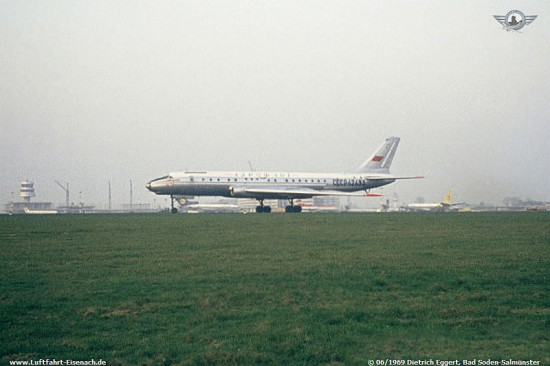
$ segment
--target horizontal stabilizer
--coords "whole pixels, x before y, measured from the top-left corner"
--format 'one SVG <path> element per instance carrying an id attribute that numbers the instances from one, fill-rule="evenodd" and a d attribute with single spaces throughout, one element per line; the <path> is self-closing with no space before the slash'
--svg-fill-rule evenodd
<path id="1" fill-rule="evenodd" d="M 381 175 L 379 176 L 366 176 L 365 179 L 370 180 L 393 180 L 412 179 L 423 179 L 426 177 L 422 176 L 405 176 L 401 177 L 389 176 L 385 176 Z"/>

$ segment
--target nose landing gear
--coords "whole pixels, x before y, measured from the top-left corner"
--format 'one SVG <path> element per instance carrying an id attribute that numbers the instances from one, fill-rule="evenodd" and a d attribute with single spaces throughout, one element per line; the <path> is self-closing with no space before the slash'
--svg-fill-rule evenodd
<path id="1" fill-rule="evenodd" d="M 174 207 L 174 199 L 173 195 L 170 195 L 171 203 L 171 212 L 172 214 L 176 214 L 178 211 L 178 209 Z"/>

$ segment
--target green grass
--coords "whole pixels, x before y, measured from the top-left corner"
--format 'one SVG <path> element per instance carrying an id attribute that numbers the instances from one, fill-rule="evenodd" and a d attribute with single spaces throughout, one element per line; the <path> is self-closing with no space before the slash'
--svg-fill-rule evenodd
<path id="1" fill-rule="evenodd" d="M 532 359 L 550 364 L 549 319 L 550 213 L 532 213 L 407 214 L 135 215 L 0 216 L 0 361 L 42 359 L 106 360 L 109 365 L 305 364 L 362 365 L 372 358 L 419 359 Z"/>

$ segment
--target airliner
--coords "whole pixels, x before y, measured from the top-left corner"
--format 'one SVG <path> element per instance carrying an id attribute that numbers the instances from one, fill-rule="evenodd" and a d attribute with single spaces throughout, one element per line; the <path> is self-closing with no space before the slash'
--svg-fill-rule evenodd
<path id="1" fill-rule="evenodd" d="M 58 211 L 56 210 L 32 210 L 28 208 L 24 208 L 24 213 L 27 214 L 58 214 Z"/>
<path id="2" fill-rule="evenodd" d="M 218 196 L 238 198 L 252 198 L 258 200 L 259 204 L 256 208 L 257 213 L 271 213 L 271 207 L 263 204 L 265 199 L 283 199 L 289 201 L 289 205 L 285 207 L 285 212 L 301 212 L 303 207 L 294 204 L 294 199 L 318 196 L 381 196 L 381 194 L 369 192 L 371 189 L 390 184 L 399 179 L 417 179 L 423 177 L 415 176 L 405 176 L 399 177 L 390 174 L 389 169 L 400 141 L 400 137 L 389 137 L 384 142 L 354 173 L 305 173 L 283 172 L 231 171 L 195 171 L 173 172 L 159 178 L 152 180 L 145 185 L 147 189 L 159 195 L 170 195 L 172 203 L 172 213 L 178 212 L 174 205 L 174 196 L 182 195 L 197 196 Z"/>
<path id="3" fill-rule="evenodd" d="M 190 200 L 194 197 L 188 197 L 182 196 L 180 197 L 175 197 L 177 201 L 180 205 L 180 209 L 184 210 L 184 212 L 191 213 L 243 213 L 243 209 L 238 205 L 236 203 L 237 199 L 223 199 L 218 201 L 214 203 L 199 203 L 198 201 Z"/>
<path id="4" fill-rule="evenodd" d="M 408 204 L 406 207 L 407 210 L 412 211 L 445 211 L 452 208 L 454 206 L 461 205 L 465 202 L 452 203 L 452 192 L 453 191 L 449 190 L 443 201 L 439 203 L 424 203 Z"/>
<path id="5" fill-rule="evenodd" d="M 212 204 L 192 204 L 185 207 L 187 213 L 243 213 L 243 209 L 239 206 L 235 204 L 227 203 L 214 203 Z"/>

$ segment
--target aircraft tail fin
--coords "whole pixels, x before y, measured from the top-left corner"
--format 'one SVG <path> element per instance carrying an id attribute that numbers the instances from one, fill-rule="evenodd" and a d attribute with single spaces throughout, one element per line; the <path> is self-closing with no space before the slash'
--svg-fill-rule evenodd
<path id="1" fill-rule="evenodd" d="M 452 202 L 452 190 L 449 190 L 445 198 L 441 203 L 442 206 L 447 207 L 451 207 L 455 206 L 462 205 L 465 203 L 463 202 Z"/>
<path id="2" fill-rule="evenodd" d="M 400 141 L 400 137 L 388 137 L 384 142 L 359 168 L 358 171 L 364 173 L 378 173 L 389 174 L 389 169 L 391 164 L 397 148 Z"/>
<path id="3" fill-rule="evenodd" d="M 452 192 L 453 191 L 449 190 L 446 195 L 444 199 L 441 203 L 442 205 L 447 206 L 452 206 Z"/>

